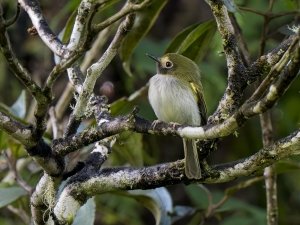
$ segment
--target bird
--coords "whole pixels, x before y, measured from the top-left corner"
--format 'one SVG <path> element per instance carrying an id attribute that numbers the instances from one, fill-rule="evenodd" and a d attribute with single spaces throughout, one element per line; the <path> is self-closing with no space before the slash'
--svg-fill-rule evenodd
<path id="1" fill-rule="evenodd" d="M 149 54 L 146 55 L 156 62 L 156 74 L 150 78 L 149 83 L 148 97 L 150 104 L 153 109 L 155 114 L 160 121 L 177 123 L 185 125 L 196 126 L 202 126 L 206 124 L 207 120 L 207 115 L 206 104 L 204 98 L 203 89 L 201 81 L 201 77 L 200 70 L 196 63 L 190 59 L 182 55 L 175 53 L 168 53 L 159 58 Z M 185 174 L 188 179 L 199 179 L 202 177 L 199 159 L 196 139 L 191 139 L 183 138 L 183 142 L 185 161 Z"/>

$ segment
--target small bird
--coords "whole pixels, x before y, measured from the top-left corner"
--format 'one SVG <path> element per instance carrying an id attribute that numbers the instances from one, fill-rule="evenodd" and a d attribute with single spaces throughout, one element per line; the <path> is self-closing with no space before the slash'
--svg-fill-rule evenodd
<path id="1" fill-rule="evenodd" d="M 159 58 L 146 54 L 151 58 L 157 62 L 157 74 L 150 79 L 149 84 L 148 99 L 158 119 L 165 122 L 172 122 L 194 126 L 206 125 L 206 105 L 204 99 L 200 71 L 196 63 L 184 56 L 176 53 L 168 53 Z M 184 138 L 183 142 L 185 158 L 185 173 L 188 178 L 193 179 L 201 179 L 201 169 L 199 161 L 197 146 L 197 140 Z"/>

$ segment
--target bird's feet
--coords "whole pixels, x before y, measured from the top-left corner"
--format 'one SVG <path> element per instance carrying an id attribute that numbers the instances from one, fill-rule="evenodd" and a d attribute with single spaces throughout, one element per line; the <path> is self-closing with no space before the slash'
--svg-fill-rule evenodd
<path id="1" fill-rule="evenodd" d="M 155 129 L 158 124 L 164 122 L 159 120 L 154 120 L 151 125 L 151 127 L 154 131 Z"/>

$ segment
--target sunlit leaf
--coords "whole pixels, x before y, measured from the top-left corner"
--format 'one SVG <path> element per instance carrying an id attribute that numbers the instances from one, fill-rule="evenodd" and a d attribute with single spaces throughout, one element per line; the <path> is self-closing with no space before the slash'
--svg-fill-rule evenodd
<path id="1" fill-rule="evenodd" d="M 156 221 L 156 225 L 167 225 L 171 224 L 171 215 L 173 208 L 172 198 L 171 197 L 167 189 L 163 187 L 159 188 L 158 188 L 150 190 L 138 190 L 128 191 L 131 197 L 135 198 L 138 201 L 151 211 L 154 216 Z"/>
<path id="2" fill-rule="evenodd" d="M 11 112 L 16 116 L 20 118 L 24 118 L 26 114 L 26 94 L 25 90 L 22 90 L 22 91 L 15 103 L 11 106 Z"/>
<path id="3" fill-rule="evenodd" d="M 95 217 L 96 205 L 94 199 L 95 198 L 90 198 L 78 211 L 74 220 L 73 225 L 83 225 L 81 224 L 88 225 L 93 225 L 94 223 Z"/>
<path id="4" fill-rule="evenodd" d="M 19 187 L 9 187 L 7 188 L 0 188 L 0 207 L 6 206 L 7 205 L 13 202 L 22 196 L 26 195 L 27 194 L 25 190 Z"/>
<path id="5" fill-rule="evenodd" d="M 126 37 L 125 38 L 121 46 L 120 51 L 120 56 L 123 62 L 123 67 L 127 74 L 131 75 L 130 65 L 131 63 L 131 58 L 133 51 L 138 44 L 141 39 L 145 36 L 153 25 L 157 18 L 160 12 L 167 2 L 167 0 L 154 0 L 151 5 L 150 5 L 146 8 L 136 13 L 136 16 L 135 21 L 133 27 Z"/>
<path id="6" fill-rule="evenodd" d="M 211 20 L 206 22 L 195 25 L 192 25 L 184 30 L 175 37 L 171 42 L 169 46 L 165 52 L 175 52 L 183 55 L 197 62 L 201 61 L 202 57 L 207 53 L 208 48 L 215 33 L 216 29 L 216 25 L 215 21 Z"/>

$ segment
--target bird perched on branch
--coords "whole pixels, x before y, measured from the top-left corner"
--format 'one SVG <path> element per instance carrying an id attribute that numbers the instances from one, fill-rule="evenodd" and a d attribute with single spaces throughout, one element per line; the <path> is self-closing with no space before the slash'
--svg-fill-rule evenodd
<path id="1" fill-rule="evenodd" d="M 150 80 L 148 95 L 150 103 L 158 119 L 165 122 L 172 122 L 194 126 L 206 125 L 206 107 L 203 95 L 203 90 L 201 82 L 200 70 L 196 64 L 188 58 L 182 55 L 174 53 L 169 53 L 159 58 L 149 55 L 149 57 L 156 61 L 157 69 L 157 74 L 153 76 Z M 183 142 L 185 157 L 185 173 L 188 178 L 193 179 L 197 179 L 201 178 L 201 169 L 199 161 L 197 145 L 196 146 L 197 140 L 184 138 Z"/>

